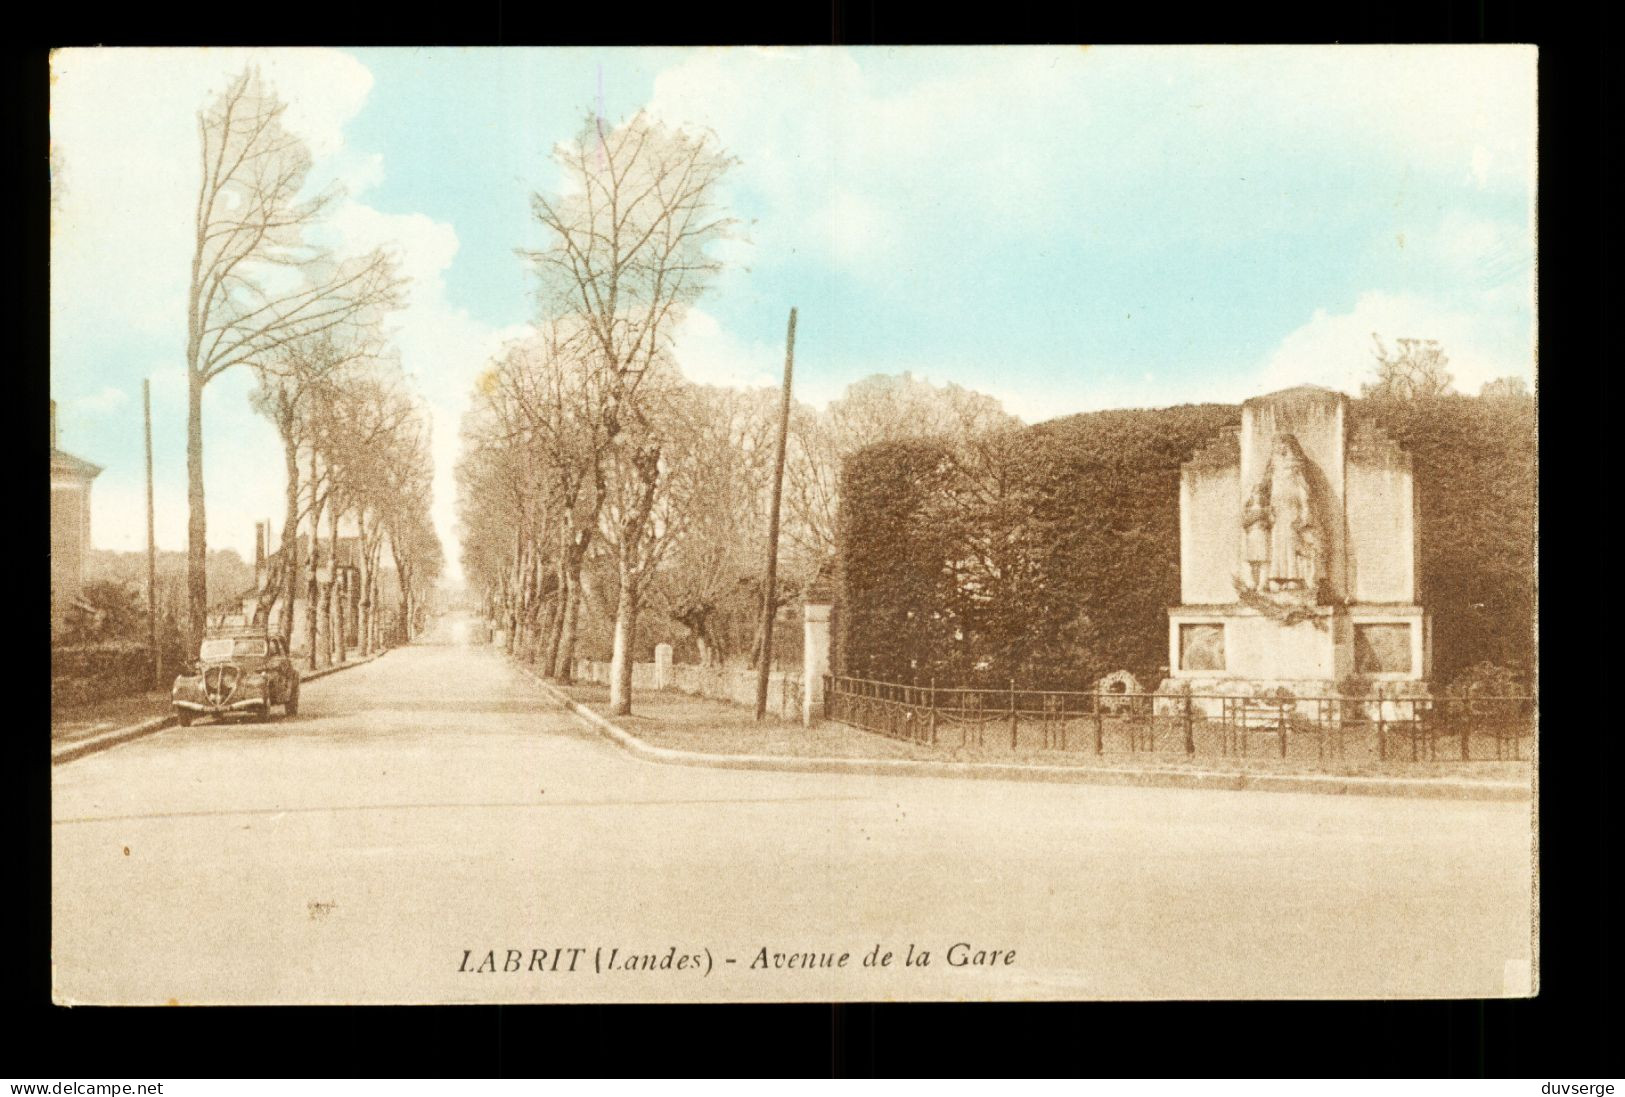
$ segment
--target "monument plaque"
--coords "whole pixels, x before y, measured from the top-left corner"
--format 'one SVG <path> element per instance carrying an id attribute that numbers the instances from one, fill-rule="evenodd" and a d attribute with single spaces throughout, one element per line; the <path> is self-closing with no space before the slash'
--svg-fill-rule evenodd
<path id="1" fill-rule="evenodd" d="M 1416 591 L 1416 505 L 1410 456 L 1369 421 L 1352 422 L 1346 395 L 1307 385 L 1246 401 L 1240 428 L 1213 440 L 1182 466 L 1180 490 L 1181 604 L 1170 609 L 1170 678 L 1162 688 L 1215 694 L 1254 693 L 1285 688 L 1298 696 L 1331 695 L 1341 680 L 1356 676 L 1386 685 L 1401 694 L 1425 693 L 1429 666 L 1429 620 Z"/>

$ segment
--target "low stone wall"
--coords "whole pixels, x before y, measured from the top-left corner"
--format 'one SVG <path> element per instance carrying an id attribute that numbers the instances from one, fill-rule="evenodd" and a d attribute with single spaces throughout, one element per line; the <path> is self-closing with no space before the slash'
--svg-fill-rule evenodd
<path id="1" fill-rule="evenodd" d="M 611 663 L 577 658 L 573 664 L 573 677 L 578 681 L 607 685 L 611 682 Z M 633 664 L 632 690 L 652 690 L 656 688 L 656 664 L 649 662 Z"/>
<path id="2" fill-rule="evenodd" d="M 633 665 L 633 691 L 665 689 L 754 708 L 757 682 L 757 671 L 746 668 L 669 664 L 669 680 L 661 683 L 656 662 L 638 662 Z M 767 702 L 769 712 L 785 720 L 800 721 L 801 715 L 802 675 L 792 671 L 775 671 L 770 675 Z M 610 663 L 577 658 L 574 663 L 574 675 L 577 680 L 607 685 L 610 681 Z"/>

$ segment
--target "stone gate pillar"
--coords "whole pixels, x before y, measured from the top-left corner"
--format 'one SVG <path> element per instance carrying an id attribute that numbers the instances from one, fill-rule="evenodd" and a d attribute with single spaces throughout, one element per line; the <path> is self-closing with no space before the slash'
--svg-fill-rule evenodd
<path id="1" fill-rule="evenodd" d="M 660 643 L 655 646 L 655 675 L 654 688 L 658 690 L 665 690 L 670 688 L 672 684 L 672 670 L 673 648 L 669 643 Z"/>
<path id="2" fill-rule="evenodd" d="M 821 717 L 824 698 L 824 678 L 830 671 L 831 625 L 832 604 L 827 601 L 810 601 L 804 602 L 803 627 L 802 717 L 804 726 L 810 726 Z"/>

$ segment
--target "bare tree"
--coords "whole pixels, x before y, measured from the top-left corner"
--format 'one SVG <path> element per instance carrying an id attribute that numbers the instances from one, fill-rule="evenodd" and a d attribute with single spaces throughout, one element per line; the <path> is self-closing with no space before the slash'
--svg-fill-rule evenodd
<path id="1" fill-rule="evenodd" d="M 345 658 L 345 637 L 353 625 L 363 652 L 371 648 L 367 633 L 374 599 L 369 589 L 373 583 L 384 530 L 382 512 L 392 505 L 393 465 L 400 460 L 414 461 L 421 413 L 406 391 L 399 363 L 393 356 L 364 359 L 337 392 L 334 406 L 342 428 L 327 439 L 334 479 L 333 504 L 330 510 L 330 543 L 335 569 L 328 580 L 330 588 L 339 582 L 340 526 L 345 516 L 353 519 L 356 531 L 350 563 L 345 564 L 344 582 L 358 584 L 355 592 L 345 585 L 330 591 L 328 605 L 328 651 L 340 662 Z M 357 619 L 349 619 L 349 599 L 358 595 Z"/>
<path id="2" fill-rule="evenodd" d="M 257 363 L 292 341 L 340 326 L 359 315 L 394 302 L 403 285 L 391 260 L 383 251 L 341 261 L 306 235 L 338 193 L 332 189 L 309 198 L 303 195 L 313 162 L 308 147 L 283 127 L 284 105 L 251 67 L 240 74 L 198 114 L 202 173 L 196 203 L 187 323 L 188 407 L 188 597 L 190 626 L 194 642 L 204 627 L 207 607 L 206 522 L 203 473 L 202 396 L 207 384 L 234 366 Z"/>
<path id="3" fill-rule="evenodd" d="M 294 605 L 301 573 L 297 531 L 305 515 L 301 492 L 300 453 L 311 444 L 315 402 L 331 403 L 344 390 L 346 369 L 376 358 L 383 350 L 383 335 L 375 323 L 323 330 L 290 340 L 253 363 L 258 382 L 250 398 L 253 406 L 275 426 L 282 444 L 286 482 L 284 522 L 275 574 L 262 593 L 260 612 L 267 615 L 273 600 L 280 596 L 284 608 L 279 626 L 285 641 L 291 637 Z"/>
<path id="4" fill-rule="evenodd" d="M 1482 385 L 1480 391 L 1480 397 L 1527 397 L 1529 393 L 1528 385 L 1522 376 L 1511 375 L 1487 382 Z"/>
<path id="5" fill-rule="evenodd" d="M 433 467 L 429 420 L 423 408 L 414 404 L 411 413 L 391 431 L 387 445 L 387 460 L 381 464 L 383 476 L 377 492 L 377 520 L 382 523 L 395 568 L 402 606 L 395 637 L 401 642 L 410 642 L 416 635 L 426 599 L 438 579 L 443 565 L 443 550 L 431 518 Z"/>
<path id="6" fill-rule="evenodd" d="M 773 457 L 773 433 L 778 393 L 774 389 L 740 390 L 695 386 L 683 461 L 674 467 L 678 475 L 669 490 L 671 508 L 683 516 L 680 534 L 651 592 L 671 620 L 683 626 L 697 646 L 702 666 L 724 663 L 732 652 L 743 649 L 760 618 L 760 562 L 765 552 L 765 502 Z"/>
<path id="7" fill-rule="evenodd" d="M 566 177 L 561 195 L 532 195 L 533 216 L 550 236 L 544 249 L 527 253 L 539 276 L 543 320 L 566 320 L 580 329 L 582 363 L 597 374 L 604 397 L 594 426 L 614 450 L 619 467 L 639 480 L 636 489 L 625 495 L 616 535 L 622 544 L 638 544 L 650 519 L 663 469 L 661 438 L 638 399 L 641 387 L 670 352 L 672 330 L 722 266 L 707 249 L 728 234 L 734 222 L 718 206 L 719 183 L 734 161 L 718 148 L 712 135 L 672 130 L 641 113 L 617 127 L 591 116 L 574 142 L 559 147 L 555 156 Z M 630 710 L 631 659 L 618 656 L 611 686 L 611 709 L 621 714 Z M 630 636 L 629 621 L 617 620 L 616 636 Z M 623 597 L 620 612 L 636 613 Z"/>
<path id="8" fill-rule="evenodd" d="M 466 423 L 465 454 L 482 464 L 468 466 L 470 476 L 484 475 L 487 493 L 478 506 L 502 510 L 512 544 L 506 555 L 507 571 L 499 585 L 514 649 L 528 655 L 540 628 L 544 669 L 550 676 L 567 682 L 571 676 L 577 622 L 583 602 L 582 569 L 596 538 L 607 486 L 613 380 L 609 374 L 586 363 L 593 350 L 566 322 L 548 322 L 535 337 L 510 346 L 476 386 L 476 420 Z M 545 620 L 536 620 L 543 601 L 547 604 Z"/>
<path id="9" fill-rule="evenodd" d="M 637 423 L 620 431 L 606 461 L 607 488 L 600 537 L 614 560 L 615 600 L 611 666 L 611 707 L 623 713 L 630 710 L 630 686 L 637 626 L 649 583 L 674 546 L 685 540 L 694 522 L 707 512 L 706 492 L 724 490 L 713 478 L 725 478 L 741 471 L 737 461 L 720 468 L 705 450 L 706 421 L 714 412 L 700 391 L 684 383 L 669 366 L 644 383 Z"/>
<path id="10" fill-rule="evenodd" d="M 1448 394 L 1451 390 L 1452 375 L 1447 371 L 1448 358 L 1437 340 L 1427 339 L 1401 338 L 1396 341 L 1397 349 L 1391 352 L 1378 335 L 1372 333 L 1376 363 L 1373 382 L 1362 384 L 1362 396 L 1370 398 L 1414 399 Z"/>
<path id="11" fill-rule="evenodd" d="M 791 542 L 819 561 L 835 554 L 838 486 L 843 459 L 867 445 L 929 435 L 963 440 L 1005 427 L 1020 425 L 1020 420 L 1004 411 L 998 399 L 951 384 L 940 387 L 906 373 L 899 375 L 874 375 L 854 383 L 821 413 L 799 407 L 792 418 L 792 448 L 787 473 L 786 496 L 793 522 L 786 531 Z"/>

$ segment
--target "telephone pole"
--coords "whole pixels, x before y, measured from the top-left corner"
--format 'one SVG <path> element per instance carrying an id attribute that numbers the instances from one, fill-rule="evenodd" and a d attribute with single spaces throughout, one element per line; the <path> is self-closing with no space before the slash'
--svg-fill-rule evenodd
<path id="1" fill-rule="evenodd" d="M 150 394 L 150 379 L 143 379 L 143 400 L 146 470 L 147 566 L 147 582 L 146 586 L 148 617 L 149 649 L 152 654 L 153 666 L 154 688 L 161 688 L 163 683 L 162 659 L 158 641 L 156 585 L 156 562 L 152 431 Z"/>
<path id="2" fill-rule="evenodd" d="M 780 421 L 771 498 L 769 538 L 763 603 L 762 642 L 759 660 L 756 696 L 755 718 L 758 723 L 765 719 L 773 650 L 773 626 L 776 613 L 775 592 L 782 484 L 786 455 L 788 420 L 790 415 L 796 311 L 792 306 L 789 316 Z"/>

